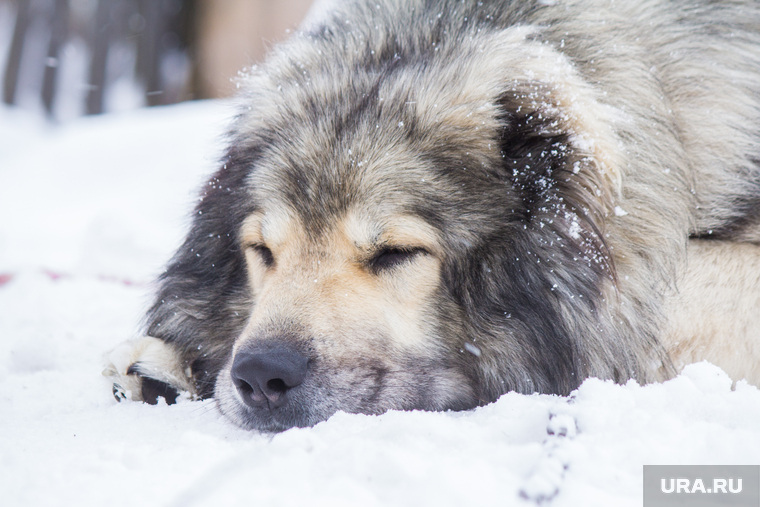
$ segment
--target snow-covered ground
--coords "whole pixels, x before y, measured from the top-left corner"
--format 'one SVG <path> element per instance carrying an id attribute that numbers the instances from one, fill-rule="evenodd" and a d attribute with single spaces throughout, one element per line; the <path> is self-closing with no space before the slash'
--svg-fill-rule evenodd
<path id="1" fill-rule="evenodd" d="M 282 505 L 392 506 L 533 505 L 542 501 L 554 506 L 641 506 L 643 464 L 760 464 L 760 390 L 741 382 L 733 384 L 720 370 L 706 363 L 695 365 L 670 382 L 642 387 L 634 383 L 622 386 L 591 379 L 569 398 L 508 394 L 492 405 L 464 413 L 393 412 L 379 417 L 339 414 L 313 428 L 291 430 L 273 437 L 243 432 L 220 417 L 211 401 L 158 406 L 116 402 L 101 374 L 103 353 L 136 332 L 140 316 L 150 299 L 151 281 L 182 238 L 195 192 L 220 156 L 225 120 L 231 113 L 228 102 L 190 104 L 80 120 L 58 127 L 47 126 L 17 111 L 0 108 L 0 506 Z"/>

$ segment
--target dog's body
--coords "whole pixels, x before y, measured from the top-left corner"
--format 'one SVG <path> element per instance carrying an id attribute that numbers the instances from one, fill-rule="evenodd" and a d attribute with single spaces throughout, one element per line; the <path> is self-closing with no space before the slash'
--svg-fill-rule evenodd
<path id="1" fill-rule="evenodd" d="M 162 277 L 157 299 L 147 316 L 147 337 L 120 348 L 109 372 L 134 399 L 172 398 L 179 389 L 217 398 L 221 410 L 241 426 L 268 431 L 314 424 L 337 411 L 379 413 L 389 409 L 465 409 L 492 401 L 507 391 L 569 393 L 587 376 L 646 382 L 669 378 L 683 360 L 715 359 L 734 373 L 759 381 L 760 285 L 760 9 L 756 2 L 564 0 L 550 1 L 375 0 L 343 3 L 337 13 L 281 46 L 247 81 L 225 164 L 206 185 L 189 235 Z M 706 314 L 716 286 L 739 303 L 725 328 L 723 314 Z M 717 350 L 707 345 L 716 335 L 726 343 Z M 738 342 L 743 354 L 730 355 Z"/>

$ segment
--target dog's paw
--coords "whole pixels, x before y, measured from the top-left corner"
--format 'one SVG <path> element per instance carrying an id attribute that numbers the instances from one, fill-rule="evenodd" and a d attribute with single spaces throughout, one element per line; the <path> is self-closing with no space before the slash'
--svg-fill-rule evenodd
<path id="1" fill-rule="evenodd" d="M 106 355 L 107 365 L 103 372 L 104 376 L 109 377 L 113 383 L 113 395 L 119 401 L 127 399 L 135 401 L 143 401 L 150 404 L 156 404 L 159 397 L 164 398 L 167 404 L 174 404 L 180 393 L 187 392 L 192 397 L 196 394 L 190 373 L 183 367 L 179 356 L 173 347 L 162 340 L 147 336 L 124 342 Z"/>

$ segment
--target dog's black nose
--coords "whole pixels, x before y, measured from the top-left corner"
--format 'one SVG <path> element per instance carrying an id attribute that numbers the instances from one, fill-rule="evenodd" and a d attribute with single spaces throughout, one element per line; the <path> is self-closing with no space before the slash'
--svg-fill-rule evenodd
<path id="1" fill-rule="evenodd" d="M 231 371 L 232 380 L 245 403 L 251 407 L 272 409 L 284 405 L 287 398 L 286 394 L 291 389 L 301 384 L 306 376 L 308 367 L 308 358 L 303 355 L 292 347 L 284 344 L 278 344 L 273 346 L 259 347 L 243 350 L 237 353 L 234 359 Z"/>

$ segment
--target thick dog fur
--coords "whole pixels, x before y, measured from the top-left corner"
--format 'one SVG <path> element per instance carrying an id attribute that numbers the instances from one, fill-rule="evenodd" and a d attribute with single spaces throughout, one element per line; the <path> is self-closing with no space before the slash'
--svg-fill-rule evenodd
<path id="1" fill-rule="evenodd" d="M 760 380 L 759 325 L 760 274 L 760 4 L 752 0 L 635 0 L 374 0 L 341 2 L 334 13 L 281 46 L 246 78 L 223 167 L 205 185 L 189 235 L 161 278 L 156 301 L 147 314 L 146 337 L 127 345 L 109 368 L 119 395 L 151 401 L 186 391 L 198 397 L 215 396 L 222 411 L 242 427 L 268 431 L 315 424 L 337 411 L 379 413 L 390 409 L 461 410 L 491 402 L 507 391 L 568 394 L 587 377 L 648 382 L 670 378 L 685 361 L 709 359 L 754 382 Z M 259 374 L 248 358 L 275 357 L 273 368 L 285 372 L 262 383 L 241 381 L 242 370 Z M 715 306 L 716 296 L 736 303 Z"/>

